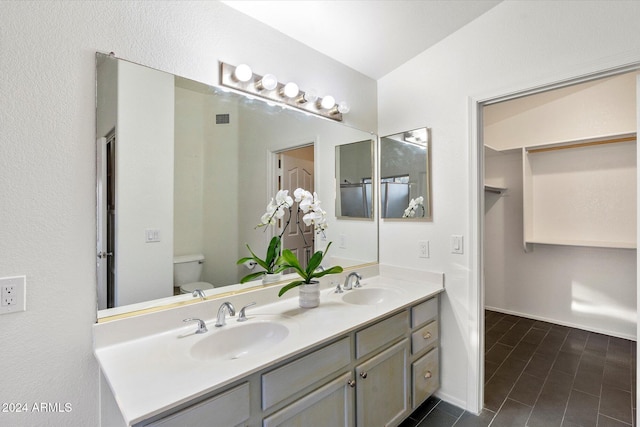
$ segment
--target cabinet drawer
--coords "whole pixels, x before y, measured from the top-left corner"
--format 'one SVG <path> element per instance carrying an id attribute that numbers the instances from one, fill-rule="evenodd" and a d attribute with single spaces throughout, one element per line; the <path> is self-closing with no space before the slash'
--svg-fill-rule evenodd
<path id="1" fill-rule="evenodd" d="M 247 382 L 226 392 L 222 393 L 200 403 L 169 416 L 147 425 L 157 427 L 182 427 L 186 426 L 195 427 L 224 427 L 245 425 L 244 422 L 248 421 L 250 417 L 250 388 Z"/>
<path id="2" fill-rule="evenodd" d="M 418 406 L 428 397 L 436 391 L 439 386 L 439 367 L 438 346 L 412 364 L 412 393 L 413 399 L 412 403 L 414 409 Z"/>
<path id="3" fill-rule="evenodd" d="M 408 329 L 408 314 L 406 310 L 396 315 L 356 333 L 356 357 L 359 358 L 379 348 L 391 343 L 397 338 L 401 337 Z"/>
<path id="4" fill-rule="evenodd" d="M 332 373 L 350 364 L 351 356 L 351 348 L 349 336 L 274 370 L 262 375 L 262 408 L 265 410 L 289 397 L 320 380 L 325 378 Z"/>
<path id="5" fill-rule="evenodd" d="M 436 318 L 438 314 L 438 297 L 435 297 L 415 306 L 411 310 L 411 327 L 414 328 L 423 324 L 430 320 Z"/>
<path id="6" fill-rule="evenodd" d="M 416 354 L 425 349 L 437 343 L 438 337 L 438 321 L 436 320 L 429 323 L 418 330 L 412 333 L 412 354 Z"/>

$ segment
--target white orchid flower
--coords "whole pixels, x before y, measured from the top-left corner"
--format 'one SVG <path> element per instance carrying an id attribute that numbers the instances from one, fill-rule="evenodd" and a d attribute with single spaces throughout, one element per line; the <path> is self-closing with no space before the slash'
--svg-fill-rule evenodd
<path id="1" fill-rule="evenodd" d="M 293 200 L 288 194 L 288 190 L 280 190 L 276 195 L 275 199 L 277 206 L 288 208 L 292 206 L 293 206 Z"/>

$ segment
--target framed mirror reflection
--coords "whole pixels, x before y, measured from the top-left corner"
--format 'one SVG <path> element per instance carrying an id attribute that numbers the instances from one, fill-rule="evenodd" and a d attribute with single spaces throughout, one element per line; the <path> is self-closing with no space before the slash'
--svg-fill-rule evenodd
<path id="1" fill-rule="evenodd" d="M 237 260 L 247 255 L 247 243 L 257 253 L 264 253 L 278 227 L 256 228 L 269 202 L 282 187 L 284 153 L 303 147 L 310 162 L 311 179 L 295 186 L 303 186 L 311 182 L 327 213 L 328 226 L 323 236 L 314 236 L 310 250 L 323 250 L 329 242 L 333 242 L 326 265 L 355 266 L 375 262 L 378 258 L 378 232 L 375 218 L 353 228 L 338 223 L 333 199 L 335 195 L 335 148 L 361 141 L 378 142 L 372 134 L 337 122 L 282 107 L 107 55 L 98 53 L 96 58 L 97 74 L 96 122 L 98 165 L 97 181 L 98 207 L 98 318 L 150 307 L 157 307 L 192 298 L 188 292 L 193 287 L 204 289 L 207 295 L 232 291 L 239 292 L 252 287 L 252 282 L 240 286 L 239 281 L 251 271 L 251 265 L 236 265 Z"/>
<path id="2" fill-rule="evenodd" d="M 386 136 L 380 138 L 380 217 L 386 220 L 422 221 L 430 221 L 432 217 L 430 163 L 430 131 L 427 127 L 412 130 Z"/>

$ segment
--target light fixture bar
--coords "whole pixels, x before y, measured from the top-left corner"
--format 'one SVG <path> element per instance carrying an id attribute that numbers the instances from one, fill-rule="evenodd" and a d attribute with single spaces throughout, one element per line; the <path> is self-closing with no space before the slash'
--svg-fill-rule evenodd
<path id="1" fill-rule="evenodd" d="M 314 114 L 337 121 L 342 121 L 343 112 L 348 112 L 348 108 L 346 111 L 339 111 L 335 106 L 335 101 L 332 103 L 331 108 L 322 108 L 322 98 L 317 98 L 313 91 L 306 92 L 299 90 L 295 96 L 290 97 L 284 94 L 290 92 L 292 86 L 279 82 L 274 86 L 264 84 L 264 78 L 268 76 L 268 80 L 275 80 L 275 76 L 268 74 L 264 76 L 252 73 L 251 78 L 239 80 L 235 75 L 236 67 L 232 65 L 220 62 L 220 85 L 230 88 L 261 98 L 291 107 L 305 112 Z M 331 96 L 324 97 L 334 99 Z M 287 91 L 284 90 L 287 85 Z"/>

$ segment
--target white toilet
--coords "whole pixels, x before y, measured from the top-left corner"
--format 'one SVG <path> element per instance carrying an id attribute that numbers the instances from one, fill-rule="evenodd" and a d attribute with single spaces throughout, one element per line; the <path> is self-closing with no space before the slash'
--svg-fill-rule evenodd
<path id="1" fill-rule="evenodd" d="M 187 294 L 191 294 L 194 290 L 199 289 L 204 291 L 215 288 L 212 284 L 199 281 L 201 277 L 204 260 L 204 256 L 201 254 L 196 254 L 192 255 L 189 255 L 174 257 L 174 287 L 179 287 L 180 293 Z"/>

